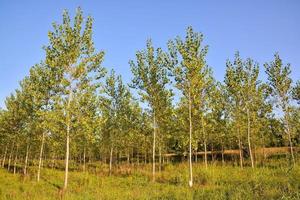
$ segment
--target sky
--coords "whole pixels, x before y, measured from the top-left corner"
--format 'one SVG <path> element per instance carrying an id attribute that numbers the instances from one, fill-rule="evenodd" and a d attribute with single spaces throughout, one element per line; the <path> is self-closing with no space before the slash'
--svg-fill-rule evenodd
<path id="1" fill-rule="evenodd" d="M 81 7 L 85 16 L 91 15 L 94 19 L 94 42 L 97 50 L 104 50 L 106 53 L 103 65 L 109 69 L 114 68 L 128 84 L 132 78 L 128 61 L 135 58 L 135 52 L 144 48 L 147 39 L 151 38 L 155 47 L 161 47 L 165 49 L 167 41 L 178 36 L 184 37 L 187 26 L 193 26 L 194 30 L 204 34 L 204 44 L 209 46 L 207 61 L 208 65 L 212 67 L 216 79 L 222 82 L 225 72 L 225 64 L 227 59 L 232 60 L 237 50 L 243 58 L 250 57 L 261 64 L 261 79 L 266 80 L 263 64 L 272 60 L 275 52 L 279 53 L 284 63 L 291 63 L 293 80 L 300 80 L 300 0 L 294 0 L 214 0 L 187 0 L 183 1 L 175 0 L 129 0 L 125 1 L 119 0 L 95 1 L 97 0 L 71 1 L 54 0 L 48 1 L 26 1 L 0 0 L 0 107 L 4 107 L 5 98 L 19 86 L 19 82 L 28 74 L 31 66 L 42 61 L 45 57 L 43 46 L 48 44 L 47 32 L 52 29 L 52 22 L 61 22 L 63 9 L 67 9 L 73 18 L 77 6 Z"/>

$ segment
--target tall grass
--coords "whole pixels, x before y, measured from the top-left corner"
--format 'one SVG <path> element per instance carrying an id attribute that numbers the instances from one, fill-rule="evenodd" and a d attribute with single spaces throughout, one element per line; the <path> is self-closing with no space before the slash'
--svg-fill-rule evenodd
<path id="1" fill-rule="evenodd" d="M 207 169 L 201 164 L 194 164 L 194 176 L 195 184 L 193 188 L 189 188 L 187 184 L 188 180 L 188 165 L 181 163 L 177 164 L 164 165 L 162 172 L 157 174 L 157 180 L 155 183 L 151 182 L 151 165 L 132 166 L 124 165 L 115 168 L 112 176 L 107 175 L 107 166 L 97 164 L 88 172 L 82 172 L 74 171 L 70 173 L 69 186 L 68 190 L 63 194 L 61 189 L 63 181 L 63 171 L 52 169 L 43 169 L 40 182 L 36 183 L 35 169 L 31 168 L 29 176 L 25 177 L 18 174 L 14 175 L 2 169 L 0 171 L 0 199 L 31 199 L 101 199 L 244 199 L 300 199 L 300 168 L 298 164 L 295 168 L 281 167 L 274 167 L 266 166 L 253 169 L 247 167 L 243 169 L 229 165 L 225 166 L 212 165 Z"/>

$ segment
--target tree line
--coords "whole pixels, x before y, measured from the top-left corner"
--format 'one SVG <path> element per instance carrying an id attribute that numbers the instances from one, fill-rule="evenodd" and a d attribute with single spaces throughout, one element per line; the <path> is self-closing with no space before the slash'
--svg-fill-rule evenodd
<path id="1" fill-rule="evenodd" d="M 20 83 L 20 87 L 5 99 L 5 108 L 0 110 L 0 140 L 1 166 L 16 172 L 16 165 L 22 166 L 22 171 L 26 176 L 29 165 L 36 165 L 37 182 L 39 181 L 44 160 L 51 160 L 53 165 L 60 160 L 64 160 L 65 175 L 64 188 L 67 189 L 70 164 L 79 163 L 85 172 L 87 163 L 100 160 L 108 164 L 110 175 L 115 162 L 140 163 L 152 163 L 152 178 L 155 182 L 156 169 L 160 170 L 166 153 L 184 153 L 188 155 L 189 171 L 189 186 L 193 185 L 193 164 L 198 158 L 196 152 L 204 150 L 204 166 L 208 167 L 208 151 L 222 151 L 222 163 L 225 162 L 223 152 L 227 149 L 239 149 L 239 166 L 244 167 L 246 159 L 251 167 L 256 167 L 258 156 L 254 153 L 257 148 L 288 146 L 290 150 L 289 159 L 292 166 L 297 162 L 294 147 L 300 145 L 300 82 L 293 83 L 291 77 L 291 66 L 283 62 L 277 52 L 273 60 L 264 64 L 263 69 L 267 77 L 267 81 L 260 81 L 261 65 L 250 58 L 243 59 L 237 51 L 233 60 L 226 60 L 226 72 L 223 82 L 217 81 L 213 76 L 212 68 L 205 62 L 209 47 L 203 43 L 204 35 L 188 27 L 184 38 L 178 37 L 167 42 L 167 51 L 153 46 L 152 40 L 147 40 L 145 48 L 136 52 L 136 57 L 129 61 L 133 80 L 128 84 L 124 83 L 121 76 L 113 70 L 109 71 L 102 66 L 105 53 L 95 49 L 92 36 L 93 18 L 89 16 L 85 19 L 79 7 L 72 21 L 68 13 L 64 10 L 62 24 L 53 23 L 53 29 L 48 32 L 49 43 L 44 47 L 45 59 L 31 68 L 29 74 Z"/>

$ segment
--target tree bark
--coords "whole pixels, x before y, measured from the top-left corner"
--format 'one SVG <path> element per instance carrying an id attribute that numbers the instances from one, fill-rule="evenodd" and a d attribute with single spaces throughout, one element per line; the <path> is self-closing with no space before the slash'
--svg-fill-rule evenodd
<path id="1" fill-rule="evenodd" d="M 206 170 L 208 168 L 207 157 L 207 144 L 205 130 L 204 125 L 204 121 L 203 116 L 202 114 L 201 120 L 202 128 L 202 132 L 204 139 L 204 158 Z"/>
<path id="2" fill-rule="evenodd" d="M 26 175 L 27 173 L 28 158 L 29 152 L 29 148 L 30 146 L 28 142 L 26 148 L 26 152 L 24 166 L 23 174 Z"/>
<path id="3" fill-rule="evenodd" d="M 251 167 L 254 168 L 254 163 L 252 151 L 251 144 L 251 131 L 250 127 L 251 129 L 250 125 L 251 127 L 250 120 L 250 115 L 248 107 L 247 109 L 247 133 L 248 145 L 250 157 L 251 163 Z"/>
<path id="4" fill-rule="evenodd" d="M 73 94 L 72 87 L 69 92 L 70 92 L 69 95 L 67 107 L 67 114 L 66 119 L 67 125 L 66 142 L 66 147 L 65 164 L 65 170 L 64 185 L 63 190 L 65 190 L 67 189 L 68 181 L 68 175 L 69 157 L 69 152 L 70 134 L 71 117 L 70 110 L 70 106 L 72 99 L 72 92 Z M 72 84 L 72 81 L 71 82 Z"/>
<path id="5" fill-rule="evenodd" d="M 15 158 L 14 161 L 13 175 L 14 174 L 16 174 L 16 167 L 18 156 L 18 145 L 17 145 Z"/>
<path id="6" fill-rule="evenodd" d="M 285 108 L 286 112 L 284 119 L 285 118 L 286 129 L 288 136 L 289 143 L 290 147 L 290 151 L 293 165 L 294 167 L 295 165 L 296 164 L 293 150 L 293 146 L 291 136 L 289 125 L 289 113 L 287 109 L 286 110 Z"/>
<path id="7" fill-rule="evenodd" d="M 221 157 L 222 155 L 222 165 L 226 164 L 225 163 L 224 156 L 224 147 L 222 143 Z"/>
<path id="8" fill-rule="evenodd" d="M 40 174 L 42 162 L 43 151 L 44 147 L 45 133 L 43 130 L 42 137 L 41 145 L 40 149 L 39 162 L 37 176 L 37 182 L 41 181 L 40 180 Z"/>
<path id="9" fill-rule="evenodd" d="M 110 156 L 109 169 L 109 174 L 111 177 L 112 171 L 112 163 L 113 151 L 113 147 L 111 146 L 110 152 Z"/>
<path id="10" fill-rule="evenodd" d="M 193 180 L 192 163 L 192 106 L 191 93 L 189 88 L 188 100 L 189 102 L 188 101 L 189 111 L 189 177 L 190 175 L 189 180 L 189 186 L 192 187 L 193 185 Z"/>
<path id="11" fill-rule="evenodd" d="M 154 183 L 155 179 L 155 157 L 156 141 L 156 121 L 155 110 L 153 113 L 153 142 L 152 157 L 152 180 Z"/>
<path id="12" fill-rule="evenodd" d="M 7 152 L 7 146 L 6 144 L 4 155 L 2 162 L 2 167 L 3 169 L 5 164 Z"/>
<path id="13" fill-rule="evenodd" d="M 83 158 L 83 170 L 85 173 L 86 167 L 86 148 L 84 145 Z"/>
<path id="14" fill-rule="evenodd" d="M 240 167 L 243 168 L 243 158 L 242 145 L 240 133 L 239 126 L 237 130 L 238 132 L 238 137 L 239 149 Z"/>
<path id="15" fill-rule="evenodd" d="M 127 164 L 130 165 L 130 153 L 128 149 L 127 158 Z"/>
<path id="16" fill-rule="evenodd" d="M 161 173 L 162 163 L 162 158 L 161 149 L 161 145 L 159 148 L 159 173 Z"/>
<path id="17" fill-rule="evenodd" d="M 13 142 L 10 153 L 8 161 L 8 168 L 7 166 L 8 172 L 10 170 L 11 158 L 13 154 L 14 146 L 14 142 Z"/>

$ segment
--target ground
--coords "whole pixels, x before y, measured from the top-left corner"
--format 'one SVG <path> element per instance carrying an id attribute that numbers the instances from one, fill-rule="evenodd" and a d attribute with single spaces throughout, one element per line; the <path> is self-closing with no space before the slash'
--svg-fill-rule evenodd
<path id="1" fill-rule="evenodd" d="M 102 165 L 95 168 L 89 172 L 70 172 L 68 190 L 63 194 L 61 187 L 63 183 L 64 173 L 62 170 L 43 169 L 41 174 L 42 180 L 37 184 L 35 174 L 35 168 L 30 169 L 31 175 L 25 177 L 19 174 L 13 174 L 4 169 L 0 169 L 0 199 L 29 199 L 27 200 L 58 199 L 244 199 L 300 199 L 300 166 L 297 164 L 295 168 L 279 166 L 258 167 L 254 169 L 247 167 L 241 170 L 238 166 L 228 165 L 224 166 L 218 165 L 210 165 L 207 170 L 202 164 L 194 164 L 194 188 L 188 188 L 188 168 L 187 164 L 169 164 L 163 168 L 162 172 L 157 174 L 157 178 L 155 184 L 151 180 L 151 166 L 122 166 L 115 169 L 115 173 L 109 177 L 106 170 L 101 170 Z"/>

